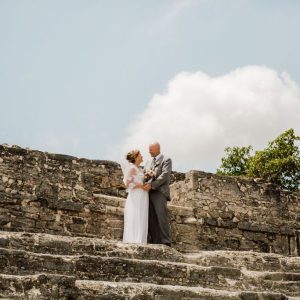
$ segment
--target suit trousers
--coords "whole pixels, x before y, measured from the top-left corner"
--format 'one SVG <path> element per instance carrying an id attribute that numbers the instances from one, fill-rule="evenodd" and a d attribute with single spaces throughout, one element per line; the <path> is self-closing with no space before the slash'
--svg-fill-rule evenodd
<path id="1" fill-rule="evenodd" d="M 149 224 L 148 228 L 149 238 L 149 242 L 153 244 L 167 244 L 167 243 L 171 244 L 170 229 L 168 212 L 167 207 L 167 198 L 160 192 L 156 190 L 149 190 Z"/>

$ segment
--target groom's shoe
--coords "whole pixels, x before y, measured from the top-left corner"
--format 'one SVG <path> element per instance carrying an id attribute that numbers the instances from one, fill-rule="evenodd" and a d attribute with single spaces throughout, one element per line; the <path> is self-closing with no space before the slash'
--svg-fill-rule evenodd
<path id="1" fill-rule="evenodd" d="M 171 247 L 171 243 L 166 243 L 163 245 L 167 245 L 165 246 Z"/>

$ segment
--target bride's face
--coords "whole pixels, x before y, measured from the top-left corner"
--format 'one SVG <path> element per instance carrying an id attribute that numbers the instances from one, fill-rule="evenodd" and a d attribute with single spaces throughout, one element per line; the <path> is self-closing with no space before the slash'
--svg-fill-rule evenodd
<path id="1" fill-rule="evenodd" d="M 140 164 L 143 160 L 143 158 L 141 154 L 139 153 L 137 157 L 136 158 L 136 164 Z"/>

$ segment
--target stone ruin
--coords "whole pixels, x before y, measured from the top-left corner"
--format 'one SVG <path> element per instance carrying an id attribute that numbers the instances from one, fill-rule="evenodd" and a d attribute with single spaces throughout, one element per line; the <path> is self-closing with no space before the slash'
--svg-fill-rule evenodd
<path id="1" fill-rule="evenodd" d="M 126 192 L 122 180 L 122 174 L 119 164 L 109 161 L 93 160 L 20 148 L 3 144 L 0 149 L 0 299 L 119 299 L 192 300 L 238 299 L 249 300 L 270 299 L 300 299 L 300 193 L 282 190 L 272 184 L 258 180 L 222 176 L 198 171 L 184 173 L 172 172 L 171 194 L 172 200 L 168 205 L 172 232 L 173 246 L 128 244 L 122 244 L 123 214 Z"/>

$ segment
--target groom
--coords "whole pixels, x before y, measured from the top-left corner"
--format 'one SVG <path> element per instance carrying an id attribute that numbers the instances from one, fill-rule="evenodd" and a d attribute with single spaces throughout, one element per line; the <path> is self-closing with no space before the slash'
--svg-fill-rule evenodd
<path id="1" fill-rule="evenodd" d="M 170 176 L 172 169 L 172 162 L 170 158 L 164 157 L 160 152 L 160 144 L 156 142 L 149 145 L 149 152 L 153 159 L 147 162 L 145 166 L 146 171 L 151 170 L 155 172 L 155 177 L 151 183 L 147 184 L 145 188 L 149 191 L 149 227 L 148 231 L 149 235 L 149 242 L 153 244 L 164 244 L 168 246 L 171 246 L 170 228 L 169 224 L 167 206 L 167 201 L 170 201 L 170 193 L 169 186 Z"/>

